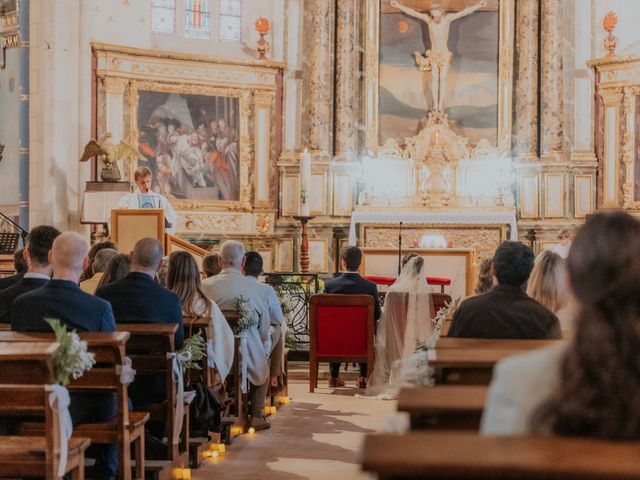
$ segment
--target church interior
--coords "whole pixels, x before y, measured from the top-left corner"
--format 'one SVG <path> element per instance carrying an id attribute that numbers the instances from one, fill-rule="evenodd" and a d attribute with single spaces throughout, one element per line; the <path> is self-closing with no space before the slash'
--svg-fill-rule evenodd
<path id="1" fill-rule="evenodd" d="M 0 0 L 0 477 L 183 479 L 307 479 L 640 478 L 635 452 L 640 445 L 640 307 L 636 299 L 640 285 L 640 141 L 640 1 L 631 0 Z"/>

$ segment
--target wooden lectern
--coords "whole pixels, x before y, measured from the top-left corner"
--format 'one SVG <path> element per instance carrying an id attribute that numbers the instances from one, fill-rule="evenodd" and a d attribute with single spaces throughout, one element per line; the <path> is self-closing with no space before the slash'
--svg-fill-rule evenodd
<path id="1" fill-rule="evenodd" d="M 142 209 L 115 209 L 111 211 L 111 238 L 118 246 L 120 252 L 127 253 L 132 251 L 137 241 L 146 237 L 156 238 L 162 245 L 165 249 L 165 218 L 163 209 L 155 209 L 146 208 Z"/>

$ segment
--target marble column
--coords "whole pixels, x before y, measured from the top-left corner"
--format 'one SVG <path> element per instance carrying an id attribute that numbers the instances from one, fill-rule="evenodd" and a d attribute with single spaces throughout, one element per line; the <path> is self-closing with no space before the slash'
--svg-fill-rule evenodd
<path id="1" fill-rule="evenodd" d="M 357 138 L 355 125 L 356 119 L 356 78 L 357 68 L 356 53 L 357 31 L 357 0 L 339 0 L 337 4 L 336 48 L 335 119 L 335 156 L 345 160 L 352 158 L 356 150 L 356 144 Z"/>
<path id="2" fill-rule="evenodd" d="M 332 141 L 331 133 L 333 120 L 332 109 L 333 102 L 332 91 L 332 42 L 333 2 L 329 0 L 307 0 L 304 5 L 305 9 L 304 14 L 305 59 L 303 65 L 305 74 L 304 79 L 303 106 L 305 127 L 304 132 L 303 146 L 313 150 L 330 153 Z"/>
<path id="3" fill-rule="evenodd" d="M 541 79 L 540 83 L 541 93 L 541 158 L 548 160 L 558 160 L 562 158 L 563 144 L 563 97 L 562 28 L 561 0 L 541 0 Z"/>
<path id="4" fill-rule="evenodd" d="M 517 3 L 516 44 L 517 66 L 515 84 L 515 102 L 516 114 L 514 122 L 514 152 L 519 160 L 537 159 L 538 133 L 538 70 L 539 60 L 538 51 L 539 29 L 539 0 L 521 0 Z"/>

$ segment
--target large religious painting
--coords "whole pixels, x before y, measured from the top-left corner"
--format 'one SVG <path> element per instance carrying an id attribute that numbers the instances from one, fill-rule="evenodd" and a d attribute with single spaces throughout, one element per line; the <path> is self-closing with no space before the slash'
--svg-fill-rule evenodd
<path id="1" fill-rule="evenodd" d="M 170 198 L 211 201 L 239 201 L 240 195 L 239 97 L 201 95 L 139 89 L 138 94 L 137 111 L 138 149 L 147 161 L 140 161 L 139 165 L 147 165 L 153 172 L 152 189 Z"/>
<path id="2" fill-rule="evenodd" d="M 424 126 L 428 112 L 439 110 L 446 114 L 455 133 L 469 139 L 470 145 L 476 145 L 484 138 L 496 146 L 498 122 L 499 8 L 498 0 L 443 0 L 435 3 L 430 0 L 385 0 L 381 3 L 380 26 L 379 72 L 379 143 L 384 144 L 390 137 L 402 144 L 402 139 L 417 134 Z"/>

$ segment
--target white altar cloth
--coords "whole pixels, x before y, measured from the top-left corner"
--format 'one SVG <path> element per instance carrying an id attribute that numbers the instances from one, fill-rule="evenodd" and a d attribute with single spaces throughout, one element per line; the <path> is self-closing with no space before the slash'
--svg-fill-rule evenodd
<path id="1" fill-rule="evenodd" d="M 509 224 L 511 229 L 510 240 L 517 240 L 517 226 L 515 213 L 511 211 L 489 211 L 485 212 L 477 210 L 469 211 L 414 211 L 392 210 L 388 211 L 356 211 L 352 212 L 349 236 L 349 245 L 356 245 L 357 238 L 356 233 L 356 226 L 361 223 L 384 224 L 398 224 L 402 221 L 404 225 L 408 226 L 412 224 Z"/>

